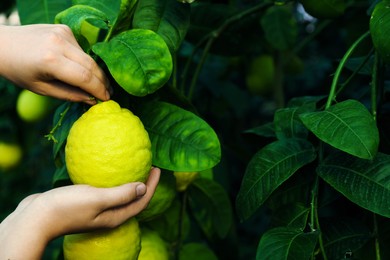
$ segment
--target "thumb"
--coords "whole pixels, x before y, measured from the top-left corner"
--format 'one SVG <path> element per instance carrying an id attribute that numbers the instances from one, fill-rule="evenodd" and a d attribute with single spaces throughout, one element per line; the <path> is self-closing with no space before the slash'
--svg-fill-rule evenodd
<path id="1" fill-rule="evenodd" d="M 104 189 L 104 193 L 101 200 L 101 205 L 103 210 L 111 208 L 117 207 L 128 204 L 137 199 L 143 196 L 146 192 L 146 184 L 139 182 L 132 182 L 134 183 L 129 183 L 118 186 L 117 187 L 107 188 Z"/>

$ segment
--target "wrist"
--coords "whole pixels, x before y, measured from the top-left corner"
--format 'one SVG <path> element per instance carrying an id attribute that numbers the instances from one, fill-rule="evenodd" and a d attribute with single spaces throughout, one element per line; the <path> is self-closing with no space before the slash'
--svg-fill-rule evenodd
<path id="1" fill-rule="evenodd" d="M 9 43 L 10 39 L 10 37 L 9 26 L 5 25 L 0 25 L 0 71 L 0 76 L 4 77 L 6 76 L 6 72 L 5 70 L 7 67 L 7 61 L 8 59 L 6 54 L 10 51 Z"/>
<path id="2" fill-rule="evenodd" d="M 24 210 L 20 211 L 17 209 L 4 220 L 0 225 L 0 259 L 41 259 L 42 256 L 48 241 L 42 234 L 33 216 L 31 216 L 26 212 Z"/>

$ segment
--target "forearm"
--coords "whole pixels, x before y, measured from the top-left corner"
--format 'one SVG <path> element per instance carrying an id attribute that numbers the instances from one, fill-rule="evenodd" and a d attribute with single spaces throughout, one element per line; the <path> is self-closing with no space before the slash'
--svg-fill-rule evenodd
<path id="1" fill-rule="evenodd" d="M 6 71 L 7 65 L 8 56 L 7 54 L 10 50 L 9 51 L 10 45 L 9 47 L 10 35 L 9 26 L 4 25 L 0 25 L 0 76 L 5 77 L 7 73 L 7 69 Z"/>
<path id="2" fill-rule="evenodd" d="M 0 224 L 0 259 L 19 260 L 25 259 L 30 260 L 41 259 L 47 243 L 40 235 L 38 231 L 36 231 L 34 227 L 27 227 L 17 221 L 13 222 L 12 215 Z"/>

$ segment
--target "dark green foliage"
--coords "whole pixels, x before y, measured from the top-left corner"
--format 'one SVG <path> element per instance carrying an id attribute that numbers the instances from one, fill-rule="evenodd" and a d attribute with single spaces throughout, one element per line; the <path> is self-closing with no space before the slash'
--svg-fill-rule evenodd
<path id="1" fill-rule="evenodd" d="M 24 0 L 17 3 L 22 23 L 64 23 L 70 26 L 83 49 L 93 57 L 106 72 L 114 89 L 113 99 L 139 116 L 149 133 L 153 148 L 153 164 L 167 171 L 201 171 L 200 178 L 194 181 L 185 192 L 179 193 L 169 209 L 157 218 L 141 224 L 157 230 L 169 244 L 172 255 L 186 259 L 249 259 L 370 259 L 390 259 L 389 216 L 390 142 L 389 65 L 383 61 L 383 46 L 377 44 L 378 35 L 370 35 L 370 16 L 376 5 L 389 2 L 361 0 L 342 1 L 342 12 L 325 20 L 319 14 L 316 20 L 304 13 L 300 1 L 200 0 L 190 4 L 174 0 L 116 0 L 109 3 L 96 0 L 50 0 L 40 1 Z M 18 90 L 5 81 L 0 88 L 0 132 L 2 137 L 21 141 L 29 152 L 27 162 L 13 171 L 27 173 L 16 177 L 7 176 L 0 181 L 0 198 L 8 204 L 0 203 L 4 218 L 28 191 L 33 192 L 69 184 L 64 159 L 64 147 L 70 126 L 89 106 L 78 104 L 62 103 L 49 119 L 36 126 L 42 138 L 34 142 L 15 115 L 14 106 Z M 275 78 L 268 96 L 255 95 L 248 91 L 246 83 L 250 61 L 261 55 L 269 55 L 275 63 Z M 91 43 L 83 30 L 86 22 L 99 31 L 96 43 Z M 380 34 L 380 39 L 390 40 L 390 36 L 383 33 L 386 29 L 375 23 L 375 32 Z M 42 137 L 49 133 L 49 138 L 56 141 L 52 148 Z M 48 251 L 58 255 L 58 246 L 54 243 Z M 32 165 L 32 157 L 47 156 Z M 54 160 L 48 163 L 52 151 Z"/>

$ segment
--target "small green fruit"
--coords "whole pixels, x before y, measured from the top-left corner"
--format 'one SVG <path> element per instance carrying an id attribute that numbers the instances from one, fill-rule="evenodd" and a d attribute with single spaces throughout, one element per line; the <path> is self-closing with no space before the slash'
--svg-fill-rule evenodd
<path id="1" fill-rule="evenodd" d="M 6 171 L 11 169 L 12 168 L 17 166 L 20 162 L 22 158 L 22 149 L 19 144 L 15 143 L 0 142 L 0 169 Z"/>
<path id="2" fill-rule="evenodd" d="M 46 96 L 42 96 L 25 89 L 21 91 L 18 97 L 16 105 L 16 109 L 18 114 L 21 119 L 27 122 L 36 122 L 42 119 L 47 115 L 50 110 L 50 98 Z"/>
<path id="3" fill-rule="evenodd" d="M 248 69 L 246 73 L 246 82 L 247 88 L 250 93 L 257 95 L 267 95 L 272 93 L 272 87 L 274 82 L 275 72 L 275 66 L 273 57 L 270 55 L 260 55 L 253 60 L 250 64 Z"/>
<path id="4" fill-rule="evenodd" d="M 176 184 L 175 177 L 169 172 L 162 172 L 159 183 L 157 187 L 153 196 L 148 205 L 143 211 L 138 214 L 136 218 L 140 221 L 149 221 L 161 215 L 171 206 L 172 202 L 176 196 Z"/>
<path id="5" fill-rule="evenodd" d="M 138 260 L 150 260 L 154 259 L 163 260 L 169 260 L 168 244 L 160 237 L 159 233 L 151 229 L 147 228 L 142 228 L 141 231 L 141 249 L 140 253 L 138 257 Z"/>

